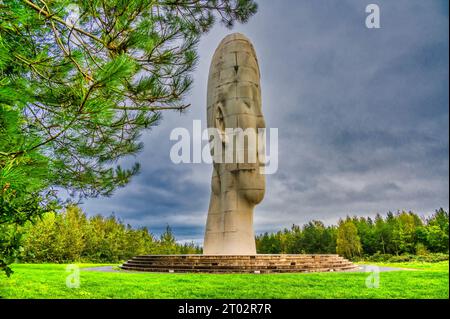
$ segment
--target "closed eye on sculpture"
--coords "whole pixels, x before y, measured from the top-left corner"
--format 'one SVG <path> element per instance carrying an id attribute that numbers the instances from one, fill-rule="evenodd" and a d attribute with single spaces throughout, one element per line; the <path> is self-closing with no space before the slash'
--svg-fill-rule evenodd
<path id="1" fill-rule="evenodd" d="M 222 108 L 222 106 L 220 102 L 216 107 L 215 116 L 215 126 L 219 132 L 223 143 L 224 141 L 225 143 L 225 123 Z"/>

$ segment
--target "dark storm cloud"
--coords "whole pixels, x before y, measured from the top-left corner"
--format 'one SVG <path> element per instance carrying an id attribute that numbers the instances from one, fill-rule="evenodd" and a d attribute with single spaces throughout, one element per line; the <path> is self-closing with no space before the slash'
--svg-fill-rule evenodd
<path id="1" fill-rule="evenodd" d="M 258 14 L 247 24 L 233 29 L 246 35 L 254 42 L 261 68 L 263 105 L 267 126 L 279 128 L 279 171 L 267 177 L 265 201 L 255 209 L 255 227 L 257 232 L 276 230 L 294 223 L 303 223 L 313 219 L 320 219 L 331 224 L 347 214 L 365 215 L 405 209 L 427 214 L 441 206 L 448 209 L 449 194 L 448 87 L 448 2 L 434 0 L 377 1 L 381 9 L 381 30 L 365 28 L 365 8 L 371 1 L 339 1 L 327 0 L 305 1 L 261 1 Z M 205 120 L 206 85 L 209 63 L 216 46 L 229 31 L 217 26 L 200 42 L 199 51 L 201 59 L 194 75 L 195 85 L 188 99 L 192 106 L 187 114 L 165 113 L 161 125 L 144 136 L 145 150 L 136 158 L 142 165 L 142 174 L 110 198 L 87 201 L 84 206 L 89 214 L 114 212 L 126 222 L 138 226 L 146 226 L 158 234 L 170 223 L 179 239 L 201 241 L 209 202 L 211 166 L 203 164 L 172 164 L 168 155 L 174 142 L 168 139 L 173 127 L 185 127 L 192 131 L 192 119 Z"/>

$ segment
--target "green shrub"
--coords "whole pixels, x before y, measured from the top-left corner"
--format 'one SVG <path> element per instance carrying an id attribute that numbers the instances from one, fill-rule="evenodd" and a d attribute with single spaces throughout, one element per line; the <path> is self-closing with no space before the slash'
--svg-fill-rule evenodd
<path id="1" fill-rule="evenodd" d="M 155 237 L 145 228 L 133 229 L 130 225 L 126 226 L 114 216 L 104 217 L 99 215 L 89 218 L 78 206 L 70 206 L 62 214 L 50 213 L 44 214 L 41 220 L 25 225 L 21 231 L 24 235 L 22 242 L 23 249 L 20 256 L 21 262 L 40 263 L 51 262 L 55 263 L 78 262 L 111 263 L 120 262 L 137 255 L 150 254 L 162 254 L 201 253 L 201 248 L 193 243 L 178 244 L 169 226 L 159 239 Z"/>
<path id="2" fill-rule="evenodd" d="M 449 255 L 442 253 L 431 253 L 420 255 L 405 254 L 401 255 L 395 255 L 377 253 L 371 256 L 367 256 L 357 261 L 381 262 L 391 263 L 402 262 L 438 262 L 445 261 L 449 260 Z"/>

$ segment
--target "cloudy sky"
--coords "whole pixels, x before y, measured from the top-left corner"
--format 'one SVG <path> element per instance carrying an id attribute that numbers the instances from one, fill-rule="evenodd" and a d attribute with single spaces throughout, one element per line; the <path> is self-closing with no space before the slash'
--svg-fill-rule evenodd
<path id="1" fill-rule="evenodd" d="M 260 62 L 263 109 L 267 126 L 279 129 L 279 168 L 276 174 L 268 176 L 265 200 L 255 208 L 255 232 L 272 231 L 317 219 L 329 224 L 348 214 L 364 216 L 406 209 L 426 215 L 440 207 L 449 208 L 449 147 L 448 0 L 418 0 L 376 1 L 381 10 L 381 29 L 367 29 L 365 7 L 371 0 L 287 0 L 281 1 L 259 0 L 259 12 L 245 25 L 236 25 L 232 31 L 218 25 L 203 38 L 199 46 L 200 61 L 194 75 L 195 84 L 187 100 L 193 106 L 183 115 L 173 112 L 164 113 L 163 121 L 144 136 L 145 149 L 136 158 L 142 165 L 142 172 L 126 187 L 117 191 L 112 197 L 87 200 L 82 206 L 89 215 L 112 213 L 134 226 L 148 226 L 153 233 L 160 234 L 167 224 L 171 225 L 178 240 L 202 241 L 210 193 L 211 166 L 206 164 L 172 164 L 168 153 L 175 142 L 168 138 L 174 127 L 185 127 L 192 131 L 192 120 L 206 121 L 206 88 L 209 65 L 214 51 L 221 39 L 230 32 L 242 32 L 252 40 Z"/>

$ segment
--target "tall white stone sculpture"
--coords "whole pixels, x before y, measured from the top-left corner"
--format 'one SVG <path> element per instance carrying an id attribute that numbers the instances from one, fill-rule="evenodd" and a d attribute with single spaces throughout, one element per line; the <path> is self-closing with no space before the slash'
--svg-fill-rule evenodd
<path id="1" fill-rule="evenodd" d="M 256 154 L 256 161 L 251 160 L 249 154 L 242 163 L 236 157 L 238 143 L 233 143 L 233 160 L 226 162 L 213 160 L 212 188 L 204 241 L 204 254 L 211 255 L 255 255 L 256 251 L 253 224 L 253 208 L 262 201 L 265 191 L 265 178 L 260 169 L 262 165 L 259 154 Z M 220 131 L 222 152 L 225 155 L 227 145 L 230 141 L 226 134 L 227 129 L 232 128 L 251 129 L 257 133 L 259 128 L 266 128 L 261 108 L 260 72 L 255 50 L 249 39 L 241 34 L 235 33 L 227 36 L 223 39 L 216 50 L 211 63 L 209 74 L 207 96 L 207 123 L 209 128 L 213 127 Z M 250 148 L 258 150 L 257 146 L 249 147 L 249 142 L 243 146 L 245 155 Z"/>

